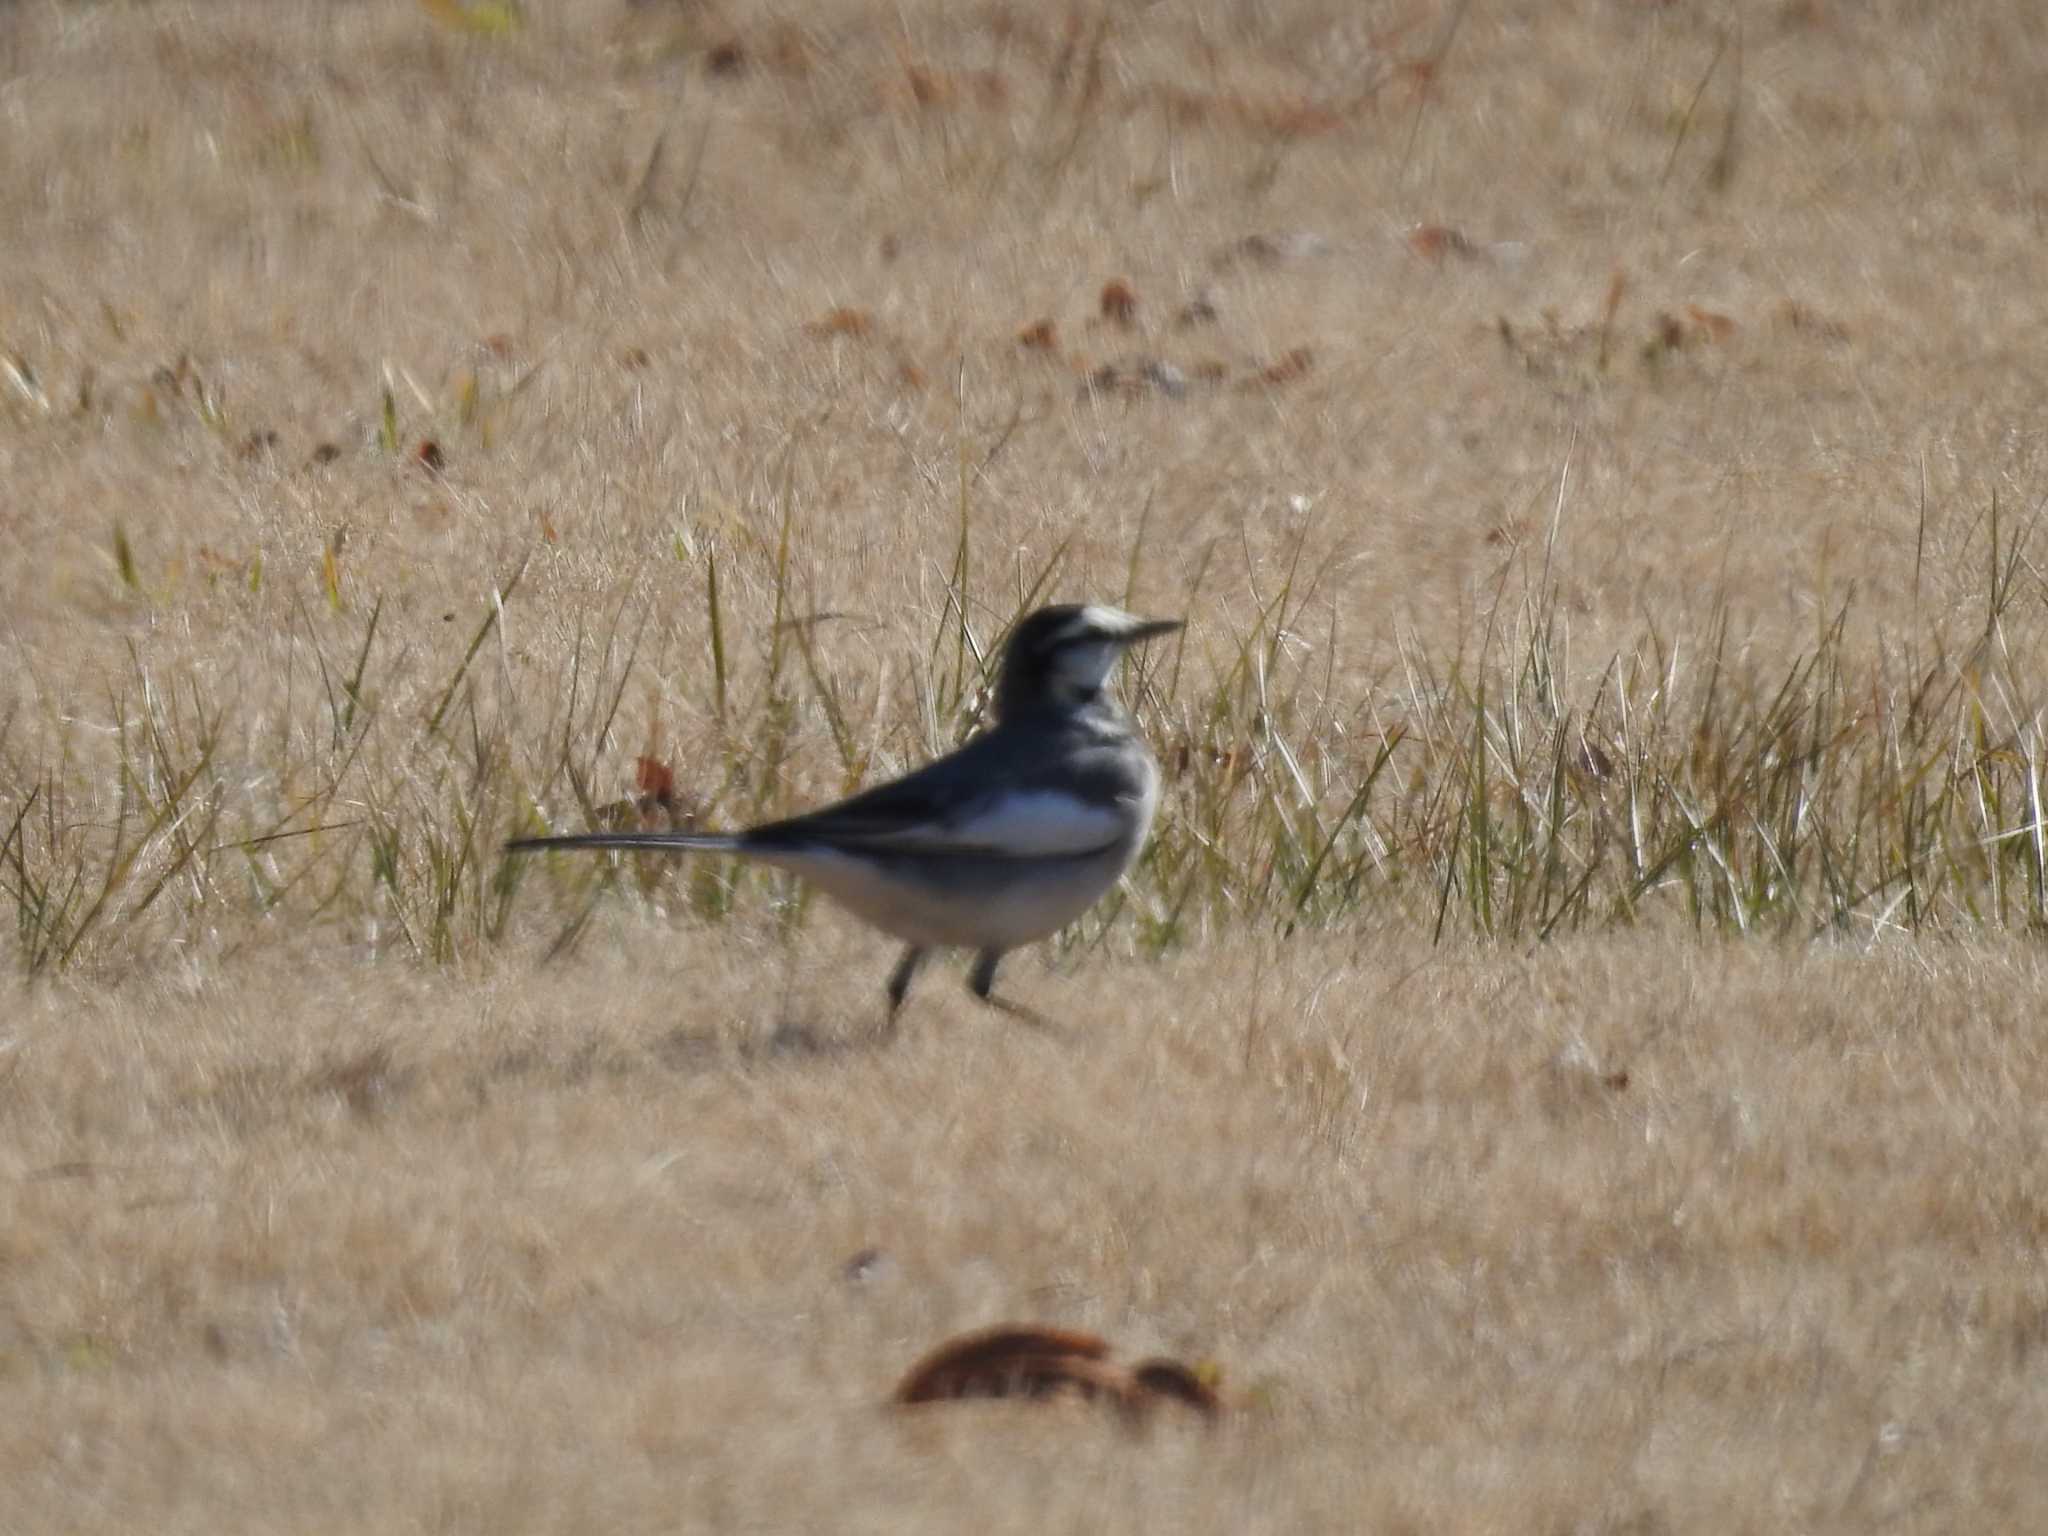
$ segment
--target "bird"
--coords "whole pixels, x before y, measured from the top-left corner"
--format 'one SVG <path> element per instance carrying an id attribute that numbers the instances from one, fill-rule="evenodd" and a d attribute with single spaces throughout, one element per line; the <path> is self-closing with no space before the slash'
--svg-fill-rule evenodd
<path id="1" fill-rule="evenodd" d="M 993 724 L 965 745 L 908 774 L 819 809 L 729 833 L 668 831 L 606 832 L 514 838 L 507 851 L 599 849 L 673 850 L 734 855 L 791 871 L 863 921 L 907 945 L 885 984 L 892 1031 L 917 972 L 935 948 L 960 948 L 975 952 L 967 984 L 977 999 L 1003 1011 L 1029 1016 L 1029 1011 L 992 993 L 998 966 L 1009 951 L 1050 936 L 1092 907 L 1128 871 L 1146 841 L 1160 798 L 1160 771 L 1134 721 L 1107 691 L 1118 662 L 1133 646 L 1183 628 L 1183 619 L 1144 619 L 1102 604 L 1060 604 L 1038 608 L 1015 623 L 1004 646 L 993 693 Z"/>

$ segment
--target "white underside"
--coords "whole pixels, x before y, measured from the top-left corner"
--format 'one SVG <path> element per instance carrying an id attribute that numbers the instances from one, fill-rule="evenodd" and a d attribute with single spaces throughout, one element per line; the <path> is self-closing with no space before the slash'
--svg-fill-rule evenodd
<path id="1" fill-rule="evenodd" d="M 932 880 L 906 879 L 901 865 L 820 844 L 785 851 L 746 850 L 752 856 L 797 874 L 865 922 L 912 945 L 1007 950 L 1043 939 L 1076 920 L 1111 889 L 1141 849 L 1158 804 L 1158 775 L 1147 771 L 1139 798 L 1116 808 L 1084 806 L 1069 796 L 1043 792 L 1012 797 L 998 810 L 947 829 L 959 858 L 932 860 Z M 981 850 L 1004 849 L 1010 857 L 989 857 Z M 916 857 L 906 848 L 901 862 L 916 867 Z M 1097 838 L 1092 848 L 1079 840 L 1085 831 Z"/>
<path id="2" fill-rule="evenodd" d="M 1081 858 L 1019 862 L 1015 868 L 976 882 L 968 889 L 934 887 L 899 878 L 867 859 L 822 847 L 754 854 L 762 860 L 798 874 L 863 921 L 912 945 L 1007 950 L 1047 937 L 1078 918 L 1113 886 L 1130 860 L 1119 849 Z"/>

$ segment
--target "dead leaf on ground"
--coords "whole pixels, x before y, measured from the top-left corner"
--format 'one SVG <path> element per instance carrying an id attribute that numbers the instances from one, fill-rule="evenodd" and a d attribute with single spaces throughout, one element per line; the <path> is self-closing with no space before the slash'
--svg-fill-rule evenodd
<path id="1" fill-rule="evenodd" d="M 653 754 L 658 750 L 659 730 L 650 730 L 650 751 L 635 758 L 633 795 L 605 803 L 593 809 L 593 823 L 598 830 L 624 833 L 686 831 L 695 828 L 702 807 L 694 797 L 677 791 L 672 764 Z M 656 856 L 643 864 L 648 872 L 674 867 Z"/>
<path id="2" fill-rule="evenodd" d="M 1415 226 L 1408 234 L 1409 247 L 1419 256 L 1440 266 L 1449 256 L 1472 261 L 1483 255 L 1482 249 L 1459 229 L 1443 225 L 1424 224 Z"/>
<path id="3" fill-rule="evenodd" d="M 1694 330 L 1700 339 L 1712 342 L 1723 342 L 1731 338 L 1737 330 L 1737 323 L 1727 315 L 1707 310 L 1695 305 L 1687 304 L 1686 312 Z"/>
<path id="4" fill-rule="evenodd" d="M 635 770 L 636 787 L 640 795 L 653 798 L 659 805 L 666 806 L 674 799 L 674 772 L 672 766 L 651 755 L 642 755 L 636 759 Z"/>
<path id="5" fill-rule="evenodd" d="M 1296 381 L 1310 372 L 1313 366 L 1313 351 L 1307 347 L 1297 347 L 1278 359 L 1262 368 L 1252 380 L 1246 381 L 1245 388 L 1280 386 Z"/>
<path id="6" fill-rule="evenodd" d="M 1147 1416 L 1164 1401 L 1179 1402 L 1210 1418 L 1221 1412 L 1222 1401 L 1202 1371 L 1170 1359 L 1154 1358 L 1129 1368 L 1109 1360 L 1110 1346 L 1100 1337 L 1079 1331 L 1024 1325 L 1005 1325 L 957 1336 L 926 1356 L 899 1382 L 893 1401 L 904 1406 L 969 1399 L 1072 1400 L 1107 1403 L 1131 1418 Z"/>
<path id="7" fill-rule="evenodd" d="M 1129 283 L 1121 279 L 1113 279 L 1105 285 L 1100 296 L 1100 310 L 1103 318 L 1117 325 L 1129 327 L 1135 324 L 1139 300 Z"/>
<path id="8" fill-rule="evenodd" d="M 805 326 L 811 335 L 823 337 L 842 336 L 865 339 L 873 330 L 873 319 L 866 310 L 849 307 L 838 307 Z"/>

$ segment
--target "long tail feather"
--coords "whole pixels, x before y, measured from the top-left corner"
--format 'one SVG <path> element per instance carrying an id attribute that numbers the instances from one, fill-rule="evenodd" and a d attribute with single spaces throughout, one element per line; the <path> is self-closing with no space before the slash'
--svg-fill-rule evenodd
<path id="1" fill-rule="evenodd" d="M 735 852 L 741 850 L 741 840 L 737 835 L 649 832 L 620 832 L 575 834 L 511 839 L 504 845 L 508 851 L 595 849 L 629 849 L 716 852 Z"/>

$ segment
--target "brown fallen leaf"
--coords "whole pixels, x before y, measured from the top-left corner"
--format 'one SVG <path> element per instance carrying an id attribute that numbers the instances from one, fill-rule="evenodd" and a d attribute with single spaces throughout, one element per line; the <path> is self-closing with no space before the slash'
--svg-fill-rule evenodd
<path id="1" fill-rule="evenodd" d="M 1305 376 L 1313 367 L 1313 351 L 1306 347 L 1297 347 L 1260 370 L 1252 379 L 1245 381 L 1244 388 L 1273 387 L 1288 384 Z"/>
<path id="2" fill-rule="evenodd" d="M 651 797 L 657 804 L 665 807 L 673 801 L 675 776 L 672 766 L 651 755 L 640 755 L 635 761 L 635 782 L 638 793 L 643 797 Z"/>
<path id="3" fill-rule="evenodd" d="M 1223 1405 L 1219 1395 L 1202 1374 L 1179 1361 L 1166 1358 L 1154 1358 L 1141 1362 L 1131 1369 L 1131 1375 L 1138 1387 L 1158 1398 L 1165 1398 L 1184 1403 L 1208 1417 L 1221 1413 Z"/>
<path id="4" fill-rule="evenodd" d="M 819 337 L 842 336 L 865 338 L 873 329 L 872 317 L 865 311 L 857 308 L 841 307 L 832 310 L 806 326 L 808 333 Z"/>
<path id="5" fill-rule="evenodd" d="M 1074 1398 L 1108 1403 L 1128 1417 L 1143 1417 L 1165 1401 L 1179 1402 L 1211 1418 L 1222 1410 L 1221 1399 L 1197 1371 L 1170 1359 L 1150 1359 L 1130 1369 L 1108 1359 L 1109 1345 L 1096 1335 L 1054 1328 L 1006 1325 L 959 1336 L 926 1356 L 899 1382 L 893 1401 L 905 1406 L 978 1398 L 1044 1401 Z"/>
<path id="6" fill-rule="evenodd" d="M 1729 316 L 1689 304 L 1685 309 L 1694 329 L 1702 339 L 1714 342 L 1722 342 L 1731 338 L 1737 329 L 1737 323 Z"/>
<path id="7" fill-rule="evenodd" d="M 1121 326 L 1128 327 L 1135 325 L 1138 304 L 1137 296 L 1128 282 L 1122 279 L 1113 279 L 1103 287 L 1100 297 L 1100 311 L 1104 319 Z"/>
<path id="8" fill-rule="evenodd" d="M 1046 1380 L 1061 1369 L 1059 1362 L 1105 1360 L 1110 1346 L 1100 1337 L 1076 1331 L 1041 1327 L 1003 1325 L 959 1336 L 944 1343 L 917 1363 L 898 1385 L 894 1401 L 908 1405 L 966 1397 L 1018 1395 L 1013 1387 L 1035 1380 Z"/>
<path id="9" fill-rule="evenodd" d="M 1415 226 L 1409 233 L 1408 243 L 1416 254 L 1436 264 L 1442 264 L 1446 257 L 1454 256 L 1463 259 L 1476 259 L 1481 253 L 1480 248 L 1460 230 L 1449 226 L 1424 224 Z"/>

